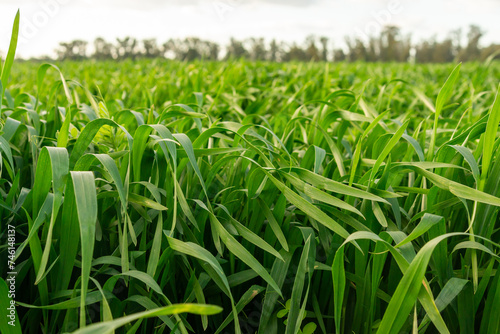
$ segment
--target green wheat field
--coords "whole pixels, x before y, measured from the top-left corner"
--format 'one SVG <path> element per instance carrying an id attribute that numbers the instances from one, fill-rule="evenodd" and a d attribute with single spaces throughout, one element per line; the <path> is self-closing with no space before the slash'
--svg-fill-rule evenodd
<path id="1" fill-rule="evenodd" d="M 499 209 L 500 205 L 500 99 L 499 92 L 500 64 L 496 62 L 432 65 L 361 63 L 281 63 L 238 61 L 227 62 L 150 60 L 113 62 L 91 61 L 50 64 L 13 61 L 17 35 L 15 24 L 11 47 L 1 66 L 0 185 L 0 332 L 5 333 L 380 333 L 500 333 Z M 15 305 L 15 317 L 9 319 L 11 300 Z M 9 279 L 15 279 L 15 295 L 7 297 L 13 289 Z"/>

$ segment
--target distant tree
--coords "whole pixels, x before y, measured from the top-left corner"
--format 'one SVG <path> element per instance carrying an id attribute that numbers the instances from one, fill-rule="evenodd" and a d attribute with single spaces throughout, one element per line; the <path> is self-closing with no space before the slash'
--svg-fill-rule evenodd
<path id="1" fill-rule="evenodd" d="M 344 50 L 340 49 L 335 49 L 333 52 L 333 60 L 337 62 L 338 61 L 344 61 L 346 60 L 346 56 Z"/>
<path id="2" fill-rule="evenodd" d="M 375 62 L 379 60 L 380 60 L 381 47 L 380 43 L 380 39 L 372 36 L 369 39 L 368 46 L 366 52 L 366 61 L 371 62 Z"/>
<path id="3" fill-rule="evenodd" d="M 255 61 L 257 60 L 261 61 L 267 59 L 267 52 L 266 47 L 264 42 L 264 38 L 250 38 L 249 43 L 250 41 L 250 59 Z"/>
<path id="4" fill-rule="evenodd" d="M 453 51 L 454 49 L 452 40 L 448 38 L 443 41 L 439 42 L 434 38 L 428 41 L 424 41 L 417 45 L 416 48 L 415 61 L 419 63 L 439 63 L 450 62 L 454 60 L 455 56 Z"/>
<path id="5" fill-rule="evenodd" d="M 207 59 L 211 60 L 216 61 L 219 59 L 220 50 L 220 46 L 217 43 L 213 42 L 207 41 L 205 42 L 208 48 L 208 55 Z"/>
<path id="6" fill-rule="evenodd" d="M 442 63 L 451 62 L 453 61 L 455 57 L 453 53 L 453 44 L 452 39 L 448 38 L 443 41 L 435 44 L 434 46 L 433 55 L 433 62 Z"/>
<path id="7" fill-rule="evenodd" d="M 425 63 L 432 62 L 433 60 L 433 55 L 436 42 L 435 40 L 431 41 L 425 40 L 418 44 L 415 48 L 415 61 L 418 63 Z"/>
<path id="8" fill-rule="evenodd" d="M 373 62 L 378 61 L 389 62 L 393 61 L 400 62 L 405 62 L 409 60 L 410 54 L 412 47 L 409 36 L 402 36 L 399 28 L 395 26 L 385 26 L 379 36 L 380 37 L 371 36 L 366 44 L 359 38 L 352 39 L 347 36 L 345 40 L 348 48 L 348 53 L 347 58 L 351 61 L 364 61 Z"/>
<path id="9" fill-rule="evenodd" d="M 59 48 L 55 50 L 57 55 L 57 58 L 60 60 L 68 60 L 73 58 L 74 56 L 73 50 L 72 43 L 62 42 L 59 43 Z"/>
<path id="10" fill-rule="evenodd" d="M 311 35 L 306 38 L 305 44 L 306 42 L 306 49 L 305 51 L 307 60 L 310 61 L 319 61 L 321 57 L 320 52 L 316 45 L 316 37 L 312 35 Z"/>
<path id="11" fill-rule="evenodd" d="M 322 50 L 321 53 L 322 55 L 321 60 L 324 61 L 328 61 L 328 41 L 329 41 L 328 37 L 323 36 L 321 37 L 320 38 L 320 42 L 322 46 Z"/>
<path id="12" fill-rule="evenodd" d="M 144 56 L 147 58 L 156 58 L 160 56 L 161 55 L 161 51 L 157 44 L 157 43 L 156 39 L 152 38 L 154 39 L 144 39 L 142 42 L 143 47 L 144 51 Z"/>
<path id="13" fill-rule="evenodd" d="M 179 39 L 171 39 L 163 44 L 164 53 L 169 53 L 174 56 L 175 59 L 183 61 L 191 61 L 197 59 L 218 60 L 219 56 L 220 48 L 218 44 L 210 41 L 205 41 L 195 37 L 188 37 L 183 40 Z"/>
<path id="14" fill-rule="evenodd" d="M 453 54 L 455 58 L 459 57 L 459 55 L 462 50 L 462 30 L 460 29 L 454 29 L 456 30 L 452 30 L 449 34 L 449 38 L 452 40 L 453 48 Z"/>
<path id="15" fill-rule="evenodd" d="M 286 52 L 285 52 L 283 57 L 283 61 L 307 61 L 308 57 L 305 50 L 303 49 L 295 43 L 293 43 Z"/>
<path id="16" fill-rule="evenodd" d="M 467 33 L 467 37 L 468 41 L 466 46 L 460 53 L 458 58 L 462 61 L 469 61 L 478 60 L 480 57 L 481 50 L 480 52 L 479 44 L 480 40 L 484 33 L 479 26 L 471 25 L 469 28 L 469 32 Z"/>
<path id="17" fill-rule="evenodd" d="M 408 60 L 411 47 L 410 38 L 408 37 L 404 38 L 401 34 L 400 30 L 398 27 L 391 25 L 384 27 L 380 35 L 378 48 L 379 50 L 379 57 L 381 61 L 387 61 L 385 62 L 395 61 L 404 62 Z"/>
<path id="18" fill-rule="evenodd" d="M 170 52 L 174 55 L 175 59 L 183 61 L 186 60 L 192 60 L 196 59 L 201 58 L 201 54 L 197 49 L 198 39 L 190 37 L 183 40 L 179 39 L 171 39 L 164 43 L 164 49 L 166 52 Z"/>
<path id="19" fill-rule="evenodd" d="M 283 52 L 282 43 L 277 42 L 274 38 L 270 43 L 269 48 L 268 56 L 268 60 L 272 61 L 273 62 L 282 61 L 283 56 Z"/>
<path id="20" fill-rule="evenodd" d="M 92 54 L 92 58 L 99 60 L 112 59 L 113 57 L 113 45 L 105 40 L 101 37 L 99 37 L 94 40 L 94 53 Z"/>
<path id="21" fill-rule="evenodd" d="M 353 62 L 354 61 L 366 61 L 367 59 L 367 50 L 363 42 L 358 38 L 354 40 L 348 37 L 347 36 L 345 40 L 348 48 L 348 53 L 347 57 L 349 61 Z"/>
<path id="22" fill-rule="evenodd" d="M 201 40 L 199 38 L 193 37 L 189 37 L 191 38 L 186 38 L 184 41 L 186 52 L 185 50 L 184 59 L 182 60 L 191 61 L 195 59 L 199 59 L 206 58 L 208 55 L 208 49 L 206 48 L 206 44 Z"/>
<path id="23" fill-rule="evenodd" d="M 242 41 L 239 41 L 233 38 L 230 39 L 230 43 L 228 46 L 226 50 L 226 54 L 225 59 L 231 59 L 248 58 L 249 54 L 244 45 Z"/>
<path id="24" fill-rule="evenodd" d="M 397 36 L 399 33 L 399 28 L 392 26 L 386 26 L 382 31 L 379 38 L 380 54 L 380 61 L 393 61 L 397 57 L 396 40 Z"/>
<path id="25" fill-rule="evenodd" d="M 138 43 L 137 39 L 128 36 L 122 39 L 118 38 L 117 39 L 117 44 L 116 48 L 118 57 L 123 59 L 124 58 L 128 58 L 135 59 L 139 54 L 138 47 Z"/>
<path id="26" fill-rule="evenodd" d="M 169 40 L 162 44 L 162 51 L 164 55 L 171 56 L 172 58 L 172 56 L 176 59 L 180 59 L 182 56 L 180 49 L 181 48 L 179 39 L 169 39 Z"/>
<path id="27" fill-rule="evenodd" d="M 86 49 L 88 42 L 81 40 L 75 40 L 65 43 L 66 42 L 61 42 L 58 49 L 56 51 L 59 60 L 82 60 L 87 58 Z"/>
<path id="28" fill-rule="evenodd" d="M 401 36 L 400 42 L 399 45 L 399 57 L 396 61 L 404 62 L 408 62 L 410 57 L 410 53 L 412 49 L 411 36 L 412 35 L 407 35 L 405 36 Z"/>

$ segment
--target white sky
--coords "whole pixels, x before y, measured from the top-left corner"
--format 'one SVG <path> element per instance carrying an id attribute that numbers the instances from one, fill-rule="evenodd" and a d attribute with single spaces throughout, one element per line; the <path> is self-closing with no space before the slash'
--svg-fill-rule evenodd
<path id="1" fill-rule="evenodd" d="M 462 28 L 464 38 L 469 24 L 479 24 L 486 33 L 482 43 L 500 42 L 500 0 L 287 0 L 137 0 L 0 0 L 0 50 L 7 51 L 13 20 L 17 9 L 21 8 L 21 40 L 18 47 L 18 55 L 23 57 L 52 55 L 59 42 L 80 39 L 90 41 L 99 36 L 114 42 L 116 37 L 156 38 L 160 44 L 170 38 L 194 36 L 215 41 L 225 46 L 231 36 L 241 39 L 248 37 L 265 37 L 268 41 L 273 38 L 289 42 L 302 42 L 308 34 L 330 37 L 330 47 L 344 47 L 344 36 L 362 36 L 367 33 L 378 34 L 379 28 L 388 23 L 398 25 L 404 33 L 412 33 L 412 42 L 437 34 L 438 38 L 445 37 L 450 30 Z"/>

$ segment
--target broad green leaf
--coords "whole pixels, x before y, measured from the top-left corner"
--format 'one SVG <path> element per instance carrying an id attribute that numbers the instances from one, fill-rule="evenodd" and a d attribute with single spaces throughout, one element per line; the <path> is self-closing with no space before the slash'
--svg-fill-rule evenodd
<path id="1" fill-rule="evenodd" d="M 42 257 L 40 261 L 39 268 L 35 284 L 38 284 L 44 275 L 49 256 L 50 251 L 52 244 L 52 239 L 55 222 L 62 202 L 64 187 L 69 168 L 68 154 L 66 148 L 44 147 L 41 152 L 36 168 L 35 181 L 32 192 L 33 202 L 33 213 L 38 214 L 40 208 L 40 204 L 44 201 L 52 187 L 54 195 L 52 203 L 52 210 L 47 235 L 46 242 Z"/>

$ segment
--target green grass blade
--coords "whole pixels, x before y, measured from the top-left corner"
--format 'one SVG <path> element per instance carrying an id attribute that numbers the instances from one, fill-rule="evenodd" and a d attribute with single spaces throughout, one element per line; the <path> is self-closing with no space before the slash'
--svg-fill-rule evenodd
<path id="1" fill-rule="evenodd" d="M 286 328 L 286 334 L 295 334 L 299 332 L 300 328 L 301 327 L 297 325 L 303 320 L 299 315 L 300 311 L 300 303 L 302 299 L 302 295 L 307 271 L 307 266 L 309 254 L 309 250 L 311 241 L 311 237 L 309 237 L 305 243 L 298 266 L 292 290 L 290 308 L 288 316 L 288 322 Z M 307 293 L 306 296 L 307 299 Z"/>
<path id="2" fill-rule="evenodd" d="M 481 181 L 479 186 L 479 190 L 483 190 L 490 167 L 493 154 L 493 149 L 495 141 L 497 137 L 497 133 L 500 120 L 500 84 L 498 88 L 493 105 L 491 108 L 484 136 L 483 147 L 482 168 Z"/>
<path id="3" fill-rule="evenodd" d="M 80 325 L 80 327 L 84 327 L 86 323 L 85 308 L 85 301 L 87 293 L 89 277 L 91 269 L 94 247 L 96 222 L 97 218 L 97 202 L 94 177 L 91 172 L 76 172 L 72 171 L 71 176 L 75 193 L 75 200 L 80 232 L 82 260 L 81 281 Z"/>
<path id="4" fill-rule="evenodd" d="M 438 125 L 439 118 L 442 110 L 445 104 L 449 99 L 452 95 L 455 84 L 460 72 L 461 64 L 460 62 L 453 70 L 444 84 L 439 93 L 436 102 L 434 122 L 432 136 L 431 134 L 430 144 L 427 157 L 427 160 L 432 161 L 433 159 L 436 140 Z"/>
<path id="5" fill-rule="evenodd" d="M 7 86 L 11 70 L 14 60 L 17 46 L 19 31 L 20 15 L 20 11 L 18 10 L 15 17 L 13 25 L 12 33 L 10 41 L 9 49 L 3 67 L 0 63 L 1 71 L 0 80 L 3 86 L 1 90 L 3 94 Z M 0 102 L 1 104 L 1 99 Z"/>
<path id="6" fill-rule="evenodd" d="M 341 333 L 342 315 L 343 304 L 346 281 L 345 275 L 344 260 L 344 247 L 340 247 L 336 252 L 332 266 L 333 291 L 334 293 L 334 313 L 335 325 L 336 333 Z"/>
<path id="7" fill-rule="evenodd" d="M 212 305 L 188 304 L 176 304 L 157 309 L 145 311 L 130 315 L 110 321 L 91 325 L 83 329 L 79 329 L 73 333 L 78 334 L 107 334 L 111 333 L 118 328 L 137 320 L 140 319 L 185 313 L 199 314 L 204 315 L 211 315 L 216 314 L 222 311 L 220 307 Z"/>

